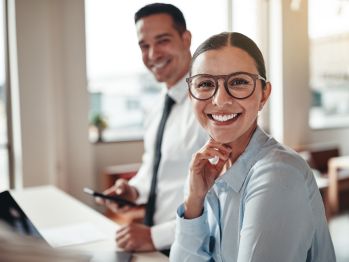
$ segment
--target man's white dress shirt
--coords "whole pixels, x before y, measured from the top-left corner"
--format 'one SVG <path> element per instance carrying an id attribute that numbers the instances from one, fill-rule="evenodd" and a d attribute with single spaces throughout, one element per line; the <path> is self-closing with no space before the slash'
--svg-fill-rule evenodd
<path id="1" fill-rule="evenodd" d="M 156 135 L 163 109 L 166 92 L 176 101 L 167 120 L 163 136 L 161 151 L 162 153 L 161 160 L 158 171 L 156 209 L 154 216 L 154 225 L 151 229 L 152 240 L 155 246 L 158 250 L 169 248 L 174 240 L 175 228 L 176 209 L 184 199 L 184 195 L 183 191 L 190 163 L 193 153 L 197 152 L 208 140 L 208 136 L 196 120 L 188 94 L 188 89 L 184 78 L 174 86 L 168 90 L 164 88 L 159 100 L 154 103 L 154 107 L 148 116 L 145 124 L 144 151 L 141 167 L 136 176 L 130 180 L 130 184 L 136 187 L 139 193 L 139 197 L 136 203 L 147 203 L 153 171 L 153 163 Z"/>

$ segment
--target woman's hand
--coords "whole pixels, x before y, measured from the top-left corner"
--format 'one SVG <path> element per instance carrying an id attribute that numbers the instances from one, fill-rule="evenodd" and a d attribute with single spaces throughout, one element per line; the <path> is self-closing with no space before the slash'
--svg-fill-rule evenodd
<path id="1" fill-rule="evenodd" d="M 203 148 L 194 155 L 190 165 L 189 184 L 189 194 L 185 202 L 185 218 L 194 218 L 200 216 L 202 212 L 204 199 L 207 193 L 214 183 L 220 174 L 225 164 L 229 158 L 230 154 L 232 150 L 228 145 L 223 145 L 217 142 L 212 139 L 210 139 Z M 211 164 L 209 160 L 218 156 L 219 157 L 218 164 Z"/>

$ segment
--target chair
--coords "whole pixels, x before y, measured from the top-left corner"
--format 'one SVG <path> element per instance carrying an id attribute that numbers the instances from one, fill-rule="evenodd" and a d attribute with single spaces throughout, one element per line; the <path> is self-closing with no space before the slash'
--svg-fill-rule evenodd
<path id="1" fill-rule="evenodd" d="M 327 146 L 319 145 L 312 145 L 308 146 L 302 147 L 296 150 L 307 162 L 314 172 L 314 176 L 316 180 L 318 186 L 324 203 L 326 214 L 327 219 L 331 219 L 331 207 L 330 207 L 328 194 L 329 190 L 328 167 L 328 162 L 332 157 L 336 157 L 340 155 L 339 148 L 335 145 L 325 145 Z"/>
<path id="2" fill-rule="evenodd" d="M 329 159 L 328 166 L 328 175 L 329 183 L 328 196 L 329 212 L 329 216 L 331 217 L 337 214 L 344 209 L 348 210 L 349 208 L 348 202 L 349 196 L 349 156 L 340 156 L 334 157 Z"/>
<path id="3" fill-rule="evenodd" d="M 345 164 L 346 162 L 349 168 L 349 159 L 345 162 L 343 161 L 343 157 L 341 157 L 339 147 L 335 145 L 328 145 L 324 146 L 314 145 L 312 146 L 304 147 L 298 150 L 303 157 L 314 170 L 315 178 L 319 187 L 319 189 L 323 198 L 327 219 L 330 219 L 340 211 L 344 209 L 348 209 L 349 205 L 345 206 L 347 201 L 339 201 L 341 200 L 348 199 L 349 195 L 349 169 L 344 170 Z"/>
<path id="4" fill-rule="evenodd" d="M 328 174 L 328 162 L 331 158 L 340 156 L 340 152 L 338 147 L 328 147 L 330 148 L 325 148 L 311 149 L 310 152 L 310 162 L 311 167 L 317 170 L 322 174 L 320 175 L 327 176 Z"/>

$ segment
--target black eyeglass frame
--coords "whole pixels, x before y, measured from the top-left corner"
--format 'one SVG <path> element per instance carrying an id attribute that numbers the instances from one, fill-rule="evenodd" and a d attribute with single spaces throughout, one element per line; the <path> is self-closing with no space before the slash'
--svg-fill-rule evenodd
<path id="1" fill-rule="evenodd" d="M 253 94 L 256 87 L 256 80 L 261 80 L 264 82 L 264 86 L 266 83 L 266 79 L 258 74 L 254 74 L 246 72 L 236 72 L 226 75 L 217 75 L 203 74 L 199 74 L 186 78 L 186 82 L 187 82 L 190 95 L 194 98 L 198 100 L 203 101 L 208 100 L 215 96 L 219 87 L 218 83 L 218 79 L 224 79 L 224 86 L 227 93 L 232 97 L 236 99 L 241 99 L 239 100 L 245 99 L 249 97 Z M 227 85 L 227 82 L 229 78 L 235 75 L 240 75 L 243 74 L 250 76 L 253 80 L 254 82 L 254 86 L 250 94 L 245 97 L 241 98 L 240 97 L 236 97 L 230 93 L 229 89 Z M 208 77 L 212 78 L 215 82 L 216 88 L 215 86 L 215 90 L 213 93 L 210 97 L 204 99 L 195 97 L 191 91 L 190 84 L 192 79 L 197 76 L 201 76 Z"/>

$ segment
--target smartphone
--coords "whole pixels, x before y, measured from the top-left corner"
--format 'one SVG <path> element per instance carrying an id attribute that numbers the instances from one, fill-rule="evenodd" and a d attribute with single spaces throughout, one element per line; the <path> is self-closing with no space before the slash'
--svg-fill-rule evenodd
<path id="1" fill-rule="evenodd" d="M 131 201 L 125 199 L 119 196 L 115 195 L 106 195 L 102 193 L 98 192 L 95 191 L 89 188 L 86 187 L 82 190 L 86 193 L 95 197 L 99 197 L 105 199 L 106 199 L 117 202 L 121 207 L 127 205 L 133 207 L 139 206 L 137 204 Z"/>

